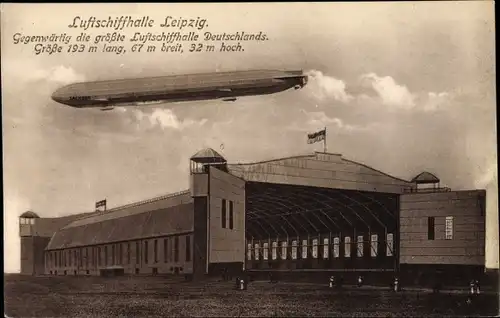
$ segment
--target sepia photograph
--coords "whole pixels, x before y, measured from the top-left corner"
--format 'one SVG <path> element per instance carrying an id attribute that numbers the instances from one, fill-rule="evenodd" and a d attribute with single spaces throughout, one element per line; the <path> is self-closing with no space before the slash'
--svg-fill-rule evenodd
<path id="1" fill-rule="evenodd" d="M 4 238 L 4 317 L 38 317 L 445 317 L 498 316 L 500 299 L 496 103 L 495 24 L 494 1 L 271 3 L 158 3 L 0 4 Z"/>

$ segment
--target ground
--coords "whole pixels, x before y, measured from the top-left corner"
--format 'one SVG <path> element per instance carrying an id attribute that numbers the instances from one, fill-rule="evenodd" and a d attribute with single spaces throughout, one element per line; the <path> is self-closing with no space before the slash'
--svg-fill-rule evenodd
<path id="1" fill-rule="evenodd" d="M 4 279 L 5 295 L 5 314 L 9 317 L 133 317 L 212 316 L 284 316 L 368 316 L 381 317 L 414 316 L 423 317 L 497 315 L 499 296 L 494 293 L 484 293 L 473 300 L 472 304 L 467 304 L 468 294 L 453 292 L 444 292 L 438 295 L 425 291 L 407 290 L 397 293 L 384 289 L 360 288 L 347 286 L 342 290 L 331 290 L 325 285 L 316 284 L 252 282 L 245 291 L 234 290 L 234 282 L 219 282 L 215 281 L 197 282 L 188 282 L 162 277 L 117 277 L 111 278 L 89 277 L 36 277 L 6 274 Z"/>

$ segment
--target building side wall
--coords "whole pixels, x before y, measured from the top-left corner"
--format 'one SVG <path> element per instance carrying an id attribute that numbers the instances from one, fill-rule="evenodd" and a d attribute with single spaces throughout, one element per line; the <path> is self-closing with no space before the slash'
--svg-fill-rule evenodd
<path id="1" fill-rule="evenodd" d="M 245 252 L 245 181 L 215 168 L 210 167 L 209 202 L 209 263 L 219 263 L 244 262 Z M 230 228 L 230 209 L 229 202 L 233 203 L 233 229 Z M 222 220 L 223 216 L 223 199 L 226 202 L 225 225 L 224 229 Z"/>
<path id="2" fill-rule="evenodd" d="M 21 253 L 21 270 L 21 274 L 28 275 L 34 275 L 34 238 L 30 236 L 23 236 L 20 243 Z"/>
<path id="3" fill-rule="evenodd" d="M 400 197 L 400 264 L 441 264 L 474 265 L 484 266 L 485 258 L 485 192 L 481 190 L 463 191 L 432 193 L 423 193 L 405 194 Z M 448 221 L 448 238 L 446 228 L 447 218 L 454 218 Z M 434 222 L 433 230 L 429 229 L 429 223 Z M 430 234 L 433 231 L 435 235 Z"/>
<path id="4" fill-rule="evenodd" d="M 193 226 L 194 230 L 194 243 L 193 272 L 195 276 L 207 274 L 208 246 L 208 233 L 207 229 L 208 219 L 208 215 L 207 196 L 203 197 L 194 197 L 194 222 Z"/>
<path id="5" fill-rule="evenodd" d="M 33 243 L 34 249 L 33 253 L 34 267 L 34 274 L 37 275 L 43 275 L 45 272 L 45 262 L 44 251 L 48 244 L 50 240 L 50 237 L 33 237 Z"/>
<path id="6" fill-rule="evenodd" d="M 123 268 L 125 274 L 190 274 L 193 269 L 193 232 L 174 235 L 107 244 L 48 251 L 45 252 L 45 273 L 55 275 L 99 275 L 101 269 L 118 268 Z"/>
<path id="7" fill-rule="evenodd" d="M 194 174 L 190 174 L 190 186 L 191 196 L 194 197 L 207 196 L 208 194 L 208 174 L 204 173 L 198 173 Z"/>

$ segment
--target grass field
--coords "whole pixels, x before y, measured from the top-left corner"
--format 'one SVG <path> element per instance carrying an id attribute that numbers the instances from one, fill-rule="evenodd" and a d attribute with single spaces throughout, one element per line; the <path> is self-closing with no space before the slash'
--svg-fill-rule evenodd
<path id="1" fill-rule="evenodd" d="M 11 274 L 6 274 L 4 279 L 5 295 L 5 314 L 10 317 L 197 317 L 218 316 L 226 317 L 251 316 L 281 317 L 300 316 L 370 316 L 381 317 L 414 316 L 423 317 L 498 315 L 498 296 L 492 293 L 481 295 L 470 305 L 466 304 L 467 294 L 447 293 L 436 295 L 425 292 L 405 291 L 394 293 L 387 290 L 377 290 L 349 287 L 339 291 L 332 291 L 325 286 L 306 284 L 255 282 L 250 283 L 247 291 L 237 291 L 233 289 L 234 282 L 187 282 L 161 277 L 119 277 L 111 278 L 89 277 L 34 277 Z"/>

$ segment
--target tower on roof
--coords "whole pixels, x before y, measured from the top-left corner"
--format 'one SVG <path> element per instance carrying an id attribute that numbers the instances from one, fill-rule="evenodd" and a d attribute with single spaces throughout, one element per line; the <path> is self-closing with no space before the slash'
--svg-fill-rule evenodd
<path id="1" fill-rule="evenodd" d="M 22 213 L 19 218 L 20 218 L 20 224 L 27 224 L 31 225 L 35 223 L 35 219 L 40 218 L 35 212 L 31 211 L 27 211 L 23 213 Z"/>
<path id="2" fill-rule="evenodd" d="M 37 273 L 41 274 L 44 272 L 43 251 L 43 247 L 46 246 L 46 242 L 39 235 L 37 229 L 39 226 L 36 221 L 41 218 L 33 211 L 26 211 L 19 216 L 19 230 L 21 253 L 20 266 L 21 264 L 21 274 L 34 275 Z M 36 248 L 42 245 L 42 248 Z M 47 238 L 48 241 L 51 238 Z"/>
<path id="3" fill-rule="evenodd" d="M 424 171 L 416 176 L 411 180 L 411 182 L 416 184 L 416 190 L 419 191 L 429 191 L 433 192 L 437 191 L 448 190 L 447 188 L 441 188 L 440 185 L 440 179 L 435 175 L 429 172 Z"/>
<path id="4" fill-rule="evenodd" d="M 224 169 L 227 162 L 225 158 L 217 152 L 211 148 L 206 148 L 199 151 L 190 158 L 190 170 L 191 174 L 198 173 L 206 173 L 208 170 L 208 166 L 215 166 L 220 169 Z"/>

